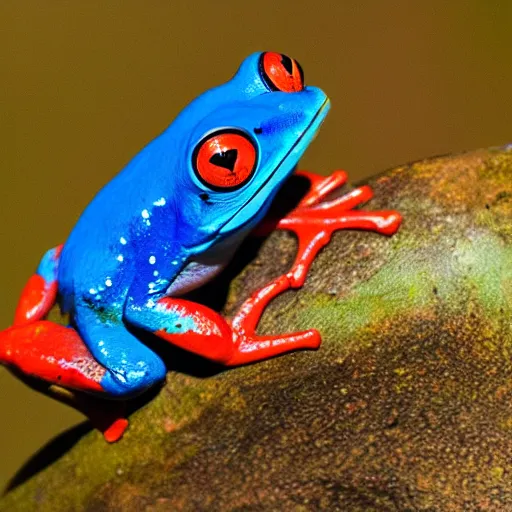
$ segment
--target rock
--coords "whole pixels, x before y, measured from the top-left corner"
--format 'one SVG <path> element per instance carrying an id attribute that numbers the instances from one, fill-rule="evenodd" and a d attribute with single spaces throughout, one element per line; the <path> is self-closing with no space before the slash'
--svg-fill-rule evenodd
<path id="1" fill-rule="evenodd" d="M 317 352 L 298 352 L 261 363 L 225 371 L 175 351 L 173 369 L 159 395 L 132 415 L 130 429 L 119 443 L 107 446 L 98 432 L 89 432 L 61 457 L 32 478 L 10 491 L 0 502 L 0 510 L 162 511 L 167 510 L 272 510 L 414 511 L 512 510 L 512 146 L 430 159 L 398 167 L 369 180 L 376 196 L 365 209 L 398 209 L 405 218 L 400 232 L 391 239 L 367 232 L 339 232 L 319 255 L 302 290 L 287 292 L 270 305 L 260 325 L 260 332 L 283 332 L 314 327 L 322 331 L 323 345 Z M 290 267 L 296 248 L 292 235 L 276 231 L 260 247 L 256 258 L 231 282 L 225 311 L 229 314 L 256 288 Z M 215 287 L 210 289 L 221 303 L 224 294 Z"/>

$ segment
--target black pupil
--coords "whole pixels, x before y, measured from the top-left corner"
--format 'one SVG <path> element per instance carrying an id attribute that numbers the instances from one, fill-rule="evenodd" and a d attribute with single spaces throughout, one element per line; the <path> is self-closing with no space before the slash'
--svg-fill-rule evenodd
<path id="1" fill-rule="evenodd" d="M 289 57 L 285 55 L 281 55 L 281 62 L 283 66 L 290 75 L 294 74 L 293 73 L 293 65 L 292 61 Z"/>
<path id="2" fill-rule="evenodd" d="M 227 169 L 232 172 L 233 172 L 236 163 L 238 152 L 236 149 L 232 149 L 217 153 L 212 156 L 209 161 L 214 165 Z"/>

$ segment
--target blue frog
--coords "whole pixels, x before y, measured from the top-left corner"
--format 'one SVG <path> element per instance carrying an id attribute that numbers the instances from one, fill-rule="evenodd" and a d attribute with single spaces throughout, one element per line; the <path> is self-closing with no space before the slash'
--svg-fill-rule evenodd
<path id="1" fill-rule="evenodd" d="M 249 55 L 231 80 L 202 94 L 188 105 L 164 132 L 145 147 L 94 198 L 82 214 L 64 245 L 49 250 L 23 290 L 12 327 L 0 333 L 0 362 L 66 388 L 98 393 L 111 398 L 125 398 L 137 395 L 165 378 L 166 367 L 161 357 L 142 342 L 136 331 L 145 331 L 196 354 L 227 366 L 249 363 L 297 349 L 319 347 L 320 337 L 316 330 L 273 336 L 257 336 L 255 330 L 266 303 L 286 288 L 301 286 L 312 259 L 334 230 L 348 227 L 370 229 L 389 234 L 397 230 L 400 217 L 394 212 L 349 211 L 371 196 L 366 186 L 349 195 L 320 204 L 320 200 L 347 180 L 343 171 L 326 178 L 306 173 L 312 188 L 296 209 L 276 226 L 294 231 L 303 238 L 294 269 L 253 294 L 231 321 L 200 304 L 181 298 L 210 280 L 226 266 L 244 238 L 262 221 L 277 191 L 289 177 L 329 111 L 329 98 L 318 88 L 304 85 L 303 71 L 297 61 L 279 53 L 266 52 Z M 68 328 L 44 319 L 56 301 L 72 321 Z M 105 430 L 107 440 L 118 440 L 127 424 Z"/>

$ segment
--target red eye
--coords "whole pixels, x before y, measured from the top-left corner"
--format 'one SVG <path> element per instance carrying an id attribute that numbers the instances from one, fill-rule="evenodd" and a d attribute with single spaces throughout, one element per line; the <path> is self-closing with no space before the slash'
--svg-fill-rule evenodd
<path id="1" fill-rule="evenodd" d="M 260 58 L 260 71 L 265 81 L 270 88 L 275 91 L 290 92 L 298 92 L 304 89 L 304 76 L 302 68 L 296 60 L 292 59 L 285 55 L 272 52 L 264 52 Z"/>
<path id="2" fill-rule="evenodd" d="M 202 182 L 212 188 L 223 190 L 240 187 L 250 179 L 256 166 L 257 156 L 257 150 L 254 143 L 244 132 L 234 129 L 223 129 L 207 136 L 196 146 L 193 156 L 194 169 Z"/>

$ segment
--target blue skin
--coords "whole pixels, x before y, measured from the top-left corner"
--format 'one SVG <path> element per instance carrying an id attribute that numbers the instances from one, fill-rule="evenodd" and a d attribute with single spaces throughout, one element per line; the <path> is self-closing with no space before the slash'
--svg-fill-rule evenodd
<path id="1" fill-rule="evenodd" d="M 37 272 L 48 281 L 58 278 L 61 308 L 70 314 L 74 324 L 93 356 L 108 370 L 100 383 L 113 396 L 126 396 L 139 393 L 165 378 L 166 369 L 162 360 L 126 328 L 130 325 L 152 332 L 162 329 L 177 333 L 195 329 L 193 318 L 181 318 L 156 306 L 158 299 L 167 296 L 177 296 L 206 282 L 228 262 L 234 250 L 253 227 L 262 219 L 277 191 L 293 171 L 299 159 L 311 141 L 328 111 L 329 101 L 321 90 L 314 87 L 291 93 L 270 91 L 260 75 L 258 64 L 260 52 L 245 59 L 235 76 L 228 82 L 204 93 L 187 106 L 164 132 L 149 144 L 110 182 L 96 196 L 81 216 L 65 244 L 57 267 L 50 255 L 44 258 Z M 199 181 L 192 166 L 192 155 L 195 147 L 207 133 L 222 127 L 234 127 L 245 131 L 256 142 L 259 157 L 256 169 L 251 179 L 242 187 L 232 191 L 215 191 Z"/>

